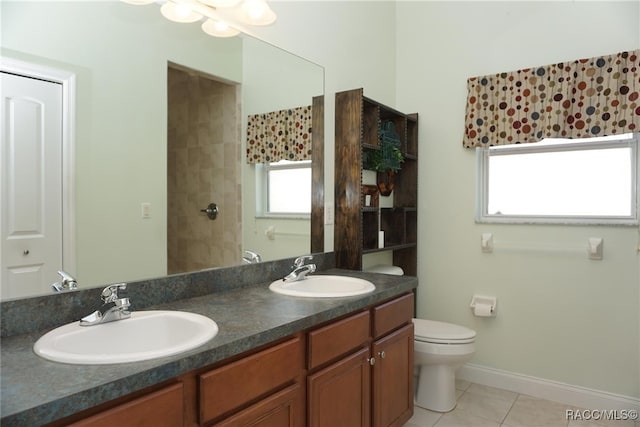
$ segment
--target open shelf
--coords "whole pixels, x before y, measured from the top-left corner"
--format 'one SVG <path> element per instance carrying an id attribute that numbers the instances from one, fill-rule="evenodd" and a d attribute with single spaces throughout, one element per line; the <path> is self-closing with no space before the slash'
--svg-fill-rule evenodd
<path id="1" fill-rule="evenodd" d="M 406 114 L 364 96 L 362 88 L 336 93 L 335 112 L 335 197 L 336 207 L 334 245 L 337 268 L 362 270 L 362 255 L 386 251 L 393 251 L 393 263 L 402 268 L 409 275 L 415 275 L 417 271 L 417 231 L 418 123 L 418 114 Z M 401 170 L 395 176 L 392 207 L 364 206 L 364 195 L 372 190 L 362 183 L 362 170 L 367 167 L 366 160 L 374 151 L 380 149 L 379 138 L 381 126 L 386 121 L 392 121 L 400 137 L 400 148 L 404 156 Z M 378 235 L 380 230 L 384 231 L 385 238 L 384 247 L 379 249 Z"/>

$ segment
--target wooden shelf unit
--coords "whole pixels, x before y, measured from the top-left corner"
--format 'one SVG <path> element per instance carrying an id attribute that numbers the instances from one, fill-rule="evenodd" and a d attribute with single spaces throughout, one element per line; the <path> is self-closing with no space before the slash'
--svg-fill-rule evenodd
<path id="1" fill-rule="evenodd" d="M 365 254 L 383 251 L 393 251 L 393 264 L 403 268 L 407 275 L 417 275 L 417 188 L 418 166 L 418 115 L 403 113 L 364 96 L 363 88 L 336 93 L 335 104 L 335 201 L 336 205 L 335 218 L 334 248 L 337 267 L 358 270 L 363 268 L 362 258 Z M 368 152 L 379 149 L 379 131 L 381 123 L 392 120 L 400 137 L 404 161 L 401 169 L 395 176 L 395 187 L 393 191 L 393 207 L 383 208 L 364 206 L 362 196 L 364 160 Z M 385 231 L 385 248 L 378 248 L 378 230 Z"/>

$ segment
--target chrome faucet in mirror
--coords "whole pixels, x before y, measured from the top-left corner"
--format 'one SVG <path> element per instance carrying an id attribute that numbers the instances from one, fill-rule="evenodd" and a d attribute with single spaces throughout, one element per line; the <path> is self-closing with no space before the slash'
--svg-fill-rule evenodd
<path id="1" fill-rule="evenodd" d="M 52 284 L 51 286 L 54 292 L 65 292 L 67 291 L 76 290 L 78 286 L 77 281 L 74 277 L 64 271 L 58 271 L 58 273 L 61 277 L 61 280 Z"/>
<path id="2" fill-rule="evenodd" d="M 249 264 L 258 263 L 262 262 L 262 257 L 257 252 L 249 250 L 245 250 L 244 255 L 242 259 L 244 264 Z"/>

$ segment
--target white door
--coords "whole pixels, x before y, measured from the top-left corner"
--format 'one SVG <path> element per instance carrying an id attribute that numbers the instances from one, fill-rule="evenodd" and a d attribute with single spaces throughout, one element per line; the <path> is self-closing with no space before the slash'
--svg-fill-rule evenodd
<path id="1" fill-rule="evenodd" d="M 1 268 L 0 298 L 4 299 L 51 292 L 51 284 L 57 280 L 57 271 L 62 269 L 62 84 L 2 72 L 0 84 L 1 116 L 0 184 L 1 208 L 0 212 L 1 244 L 0 248 Z"/>

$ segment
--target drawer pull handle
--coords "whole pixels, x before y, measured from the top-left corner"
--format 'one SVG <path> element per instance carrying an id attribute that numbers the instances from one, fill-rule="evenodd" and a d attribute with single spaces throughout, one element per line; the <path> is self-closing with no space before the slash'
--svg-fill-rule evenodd
<path id="1" fill-rule="evenodd" d="M 375 365 L 375 361 L 376 362 L 374 357 L 370 357 L 372 358 L 368 358 L 367 361 L 371 366 Z"/>
<path id="2" fill-rule="evenodd" d="M 383 359 L 387 356 L 386 355 L 385 351 L 381 351 L 377 353 L 379 354 L 378 355 Z"/>

